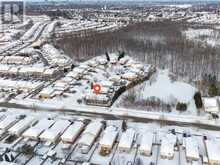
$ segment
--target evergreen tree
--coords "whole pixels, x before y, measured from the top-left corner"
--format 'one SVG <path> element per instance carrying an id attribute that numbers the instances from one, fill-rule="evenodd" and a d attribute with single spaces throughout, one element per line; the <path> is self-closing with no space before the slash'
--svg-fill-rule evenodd
<path id="1" fill-rule="evenodd" d="M 197 108 L 202 108 L 203 104 L 202 102 L 201 93 L 200 92 L 196 92 L 194 96 L 195 103 Z"/>
<path id="2" fill-rule="evenodd" d="M 5 161 L 10 162 L 10 160 L 7 154 L 5 154 Z"/>
<path id="3" fill-rule="evenodd" d="M 125 120 L 123 120 L 122 125 L 122 130 L 123 132 L 126 131 L 127 127 L 127 124 Z"/>
<path id="4" fill-rule="evenodd" d="M 125 52 L 123 51 L 121 52 L 119 52 L 118 61 L 125 56 Z"/>
<path id="5" fill-rule="evenodd" d="M 12 153 L 10 156 L 12 163 L 15 159 L 15 158 Z"/>
<path id="6" fill-rule="evenodd" d="M 108 61 L 109 63 L 110 59 L 108 52 L 105 53 L 107 61 Z"/>

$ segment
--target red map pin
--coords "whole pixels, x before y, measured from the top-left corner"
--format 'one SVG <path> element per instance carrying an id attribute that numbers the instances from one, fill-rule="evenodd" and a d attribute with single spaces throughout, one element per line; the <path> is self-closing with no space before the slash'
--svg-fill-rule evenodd
<path id="1" fill-rule="evenodd" d="M 99 94 L 100 94 L 101 89 L 101 85 L 97 84 L 94 84 L 93 87 L 94 92 L 98 95 Z"/>

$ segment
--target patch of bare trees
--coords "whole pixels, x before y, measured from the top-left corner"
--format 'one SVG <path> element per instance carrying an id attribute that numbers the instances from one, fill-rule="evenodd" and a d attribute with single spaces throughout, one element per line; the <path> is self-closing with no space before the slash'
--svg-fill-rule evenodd
<path id="1" fill-rule="evenodd" d="M 169 68 L 174 73 L 181 76 L 185 76 L 192 80 L 205 74 L 205 73 L 210 74 L 219 75 L 220 67 L 219 63 L 220 61 L 220 56 L 219 54 L 220 50 L 217 46 L 215 48 L 203 43 L 187 40 L 185 36 L 180 32 L 190 26 L 184 23 L 179 23 L 168 21 L 162 22 L 148 22 L 131 25 L 127 27 L 114 32 L 110 32 L 101 34 L 93 34 L 88 37 L 74 38 L 64 38 L 55 43 L 75 60 L 82 61 L 98 55 L 103 54 L 106 52 L 115 52 L 119 50 L 124 50 L 127 54 L 147 63 L 153 64 L 161 68 Z"/>
<path id="2" fill-rule="evenodd" d="M 175 108 L 175 102 L 171 103 L 166 103 L 158 98 L 153 96 L 146 99 L 136 99 L 136 97 L 137 97 L 135 93 L 129 93 L 128 95 L 124 96 L 123 101 L 124 102 L 121 102 L 123 107 L 132 108 L 138 108 L 143 109 L 147 111 L 151 111 L 166 112 L 171 112 L 173 108 L 174 110 Z"/>

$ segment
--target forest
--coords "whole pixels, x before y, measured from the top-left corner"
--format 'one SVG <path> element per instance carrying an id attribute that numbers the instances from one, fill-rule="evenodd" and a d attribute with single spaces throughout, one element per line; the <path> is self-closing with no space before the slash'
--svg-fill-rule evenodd
<path id="1" fill-rule="evenodd" d="M 135 57 L 137 59 L 146 63 L 152 64 L 162 69 L 165 68 L 169 68 L 171 72 L 177 74 L 178 76 L 186 78 L 186 82 L 191 82 L 197 79 L 200 79 L 208 75 L 218 77 L 220 74 L 220 52 L 219 47 L 213 47 L 204 42 L 190 40 L 181 32 L 189 28 L 212 28 L 205 25 L 201 26 L 179 22 L 179 23 L 166 20 L 167 21 L 155 22 L 144 22 L 130 25 L 117 31 L 100 34 L 95 33 L 87 37 L 83 37 L 79 38 L 73 37 L 64 38 L 56 41 L 57 48 L 61 48 L 67 54 L 77 61 L 83 61 L 92 57 L 103 54 L 106 52 L 112 53 L 110 52 L 124 51 L 128 55 Z M 217 30 L 216 37 L 220 36 Z"/>

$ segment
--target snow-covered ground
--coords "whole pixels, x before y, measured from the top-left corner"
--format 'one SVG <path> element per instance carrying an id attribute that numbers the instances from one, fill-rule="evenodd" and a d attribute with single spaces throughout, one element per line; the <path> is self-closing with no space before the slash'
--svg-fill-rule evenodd
<path id="1" fill-rule="evenodd" d="M 147 100 L 151 98 L 159 99 L 165 103 L 173 105 L 175 105 L 178 103 L 176 102 L 185 103 L 189 106 L 188 107 L 186 113 L 191 114 L 196 114 L 197 110 L 195 106 L 194 98 L 193 98 L 195 93 L 197 89 L 189 84 L 179 81 L 172 81 L 170 77 L 170 72 L 167 70 L 158 70 L 156 74 L 154 74 L 150 80 L 136 87 L 131 91 L 138 91 L 136 92 L 135 93 L 136 97 L 136 101 L 141 100 Z M 124 96 L 128 94 L 130 91 L 126 93 L 125 92 Z M 123 97 L 122 95 L 122 99 L 121 101 L 123 101 Z M 119 105 L 120 101 L 116 105 Z"/>
<path id="2" fill-rule="evenodd" d="M 211 98 L 207 97 L 205 97 L 204 96 L 203 101 L 204 108 L 206 112 L 215 113 L 219 113 L 220 102 L 218 101 L 220 101 L 220 97 L 209 97 Z"/>
<path id="3" fill-rule="evenodd" d="M 164 101 L 165 102 L 170 103 L 174 100 L 172 99 L 176 99 L 180 102 L 190 102 L 196 91 L 196 89 L 190 85 L 186 83 L 178 81 L 174 81 L 173 83 L 169 76 L 169 71 L 167 70 L 159 70 L 157 74 L 154 75 L 153 82 L 149 81 L 146 82 L 144 88 L 144 89 L 141 94 L 144 100 L 145 99 L 154 96 Z"/>

